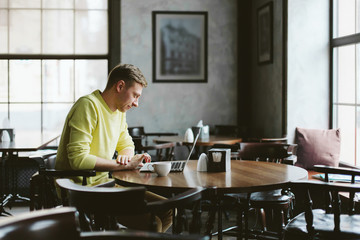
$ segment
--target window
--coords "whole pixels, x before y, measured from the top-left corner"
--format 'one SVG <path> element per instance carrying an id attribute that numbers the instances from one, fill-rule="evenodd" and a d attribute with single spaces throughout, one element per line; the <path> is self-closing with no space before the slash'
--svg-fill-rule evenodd
<path id="1" fill-rule="evenodd" d="M 109 68 L 119 61 L 118 52 L 114 54 L 109 52 L 110 44 L 113 40 L 119 40 L 119 30 L 112 31 L 120 26 L 111 27 L 111 22 L 115 25 L 119 19 L 120 1 L 104 0 L 0 0 L 0 127 L 13 127 L 17 131 L 29 131 L 39 132 L 48 135 L 60 134 L 67 113 L 72 105 L 80 96 L 88 94 L 97 89 L 101 90 L 105 87 Z M 113 7 L 117 10 L 113 14 L 109 9 Z"/>
<path id="2" fill-rule="evenodd" d="M 340 161 L 355 165 L 360 166 L 360 88 L 360 50 L 360 26 L 359 22 L 360 18 L 360 0 L 331 0 L 331 10 L 332 8 L 331 21 L 332 25 L 331 32 L 331 53 L 332 71 L 331 75 L 332 81 L 332 123 L 334 128 L 341 128 L 341 142 L 342 140 Z"/>

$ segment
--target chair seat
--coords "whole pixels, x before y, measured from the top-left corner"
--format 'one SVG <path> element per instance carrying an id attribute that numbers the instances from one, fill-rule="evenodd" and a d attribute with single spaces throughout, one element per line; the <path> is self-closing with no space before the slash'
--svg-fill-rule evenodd
<path id="1" fill-rule="evenodd" d="M 292 199 L 292 195 L 283 194 L 281 189 L 277 189 L 277 190 L 268 191 L 260 192 L 256 192 L 252 193 L 250 198 L 250 202 L 252 206 L 263 206 L 277 204 L 286 204 L 290 203 Z"/>
<path id="2" fill-rule="evenodd" d="M 292 195 L 282 194 L 281 189 L 277 189 L 277 190 L 266 191 L 260 192 L 255 192 L 251 193 L 250 200 L 251 205 L 256 205 L 256 206 L 264 204 L 274 204 L 289 203 L 292 199 Z M 247 197 L 247 193 L 239 193 L 237 194 L 227 194 L 225 195 L 229 198 L 230 197 L 238 199 L 238 201 L 242 202 L 246 201 Z"/>
<path id="3" fill-rule="evenodd" d="M 315 231 L 319 233 L 324 239 L 360 239 L 360 215 L 340 215 L 340 233 L 334 233 L 334 221 L 333 214 L 326 214 L 324 210 L 320 209 L 313 210 L 314 218 L 314 224 Z M 285 231 L 284 239 L 306 239 L 307 235 L 306 222 L 304 213 L 301 213 L 290 221 L 288 225 L 286 226 Z"/>

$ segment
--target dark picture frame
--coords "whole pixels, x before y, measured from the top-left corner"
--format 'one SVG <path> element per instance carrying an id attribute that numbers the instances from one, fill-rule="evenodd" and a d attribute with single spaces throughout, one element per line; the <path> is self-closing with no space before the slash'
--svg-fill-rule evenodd
<path id="1" fill-rule="evenodd" d="M 152 18 L 153 40 L 153 82 L 165 82 L 169 83 L 190 82 L 207 83 L 207 23 L 208 13 L 201 11 L 192 12 L 184 11 L 152 11 Z"/>
<path id="2" fill-rule="evenodd" d="M 273 2 L 270 2 L 258 8 L 257 13 L 257 52 L 258 64 L 267 64 L 273 62 Z"/>

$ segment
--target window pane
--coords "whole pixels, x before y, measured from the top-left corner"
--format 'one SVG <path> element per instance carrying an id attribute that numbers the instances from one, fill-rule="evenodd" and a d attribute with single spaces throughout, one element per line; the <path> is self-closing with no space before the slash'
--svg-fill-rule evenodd
<path id="1" fill-rule="evenodd" d="M 39 104 L 10 104 L 10 123 L 16 130 L 16 132 L 21 131 L 29 131 L 40 132 L 41 130 L 41 105 Z"/>
<path id="2" fill-rule="evenodd" d="M 43 8 L 51 8 L 58 9 L 67 8 L 67 9 L 75 7 L 74 6 L 74 0 L 43 0 L 42 5 Z"/>
<path id="3" fill-rule="evenodd" d="M 43 13 L 43 54 L 73 54 L 74 52 L 73 34 L 74 34 L 73 24 L 73 20 L 74 14 L 72 10 L 44 10 Z"/>
<path id="4" fill-rule="evenodd" d="M 355 131 L 354 131 L 356 126 L 355 123 L 355 107 L 353 106 L 339 106 L 338 111 L 338 118 L 339 124 L 337 127 L 341 129 L 341 151 L 340 160 L 351 164 L 354 164 L 355 160 Z"/>
<path id="5" fill-rule="evenodd" d="M 43 63 L 43 102 L 73 102 L 74 98 L 74 65 L 74 60 L 44 60 Z"/>
<path id="6" fill-rule="evenodd" d="M 333 48 L 333 64 L 332 62 L 333 68 L 333 99 L 333 103 L 337 103 L 339 102 L 338 95 L 338 84 L 339 86 L 338 77 L 338 66 L 337 68 L 338 62 L 338 48 Z"/>
<path id="7" fill-rule="evenodd" d="M 356 33 L 359 33 L 360 31 L 360 0 L 356 0 L 356 21 L 357 19 L 356 24 Z"/>
<path id="8" fill-rule="evenodd" d="M 356 165 L 359 166 L 360 166 L 360 109 L 358 106 L 357 108 L 357 120 L 356 137 Z"/>
<path id="9" fill-rule="evenodd" d="M 8 60 L 0 60 L 0 102 L 7 102 L 8 100 Z"/>
<path id="10" fill-rule="evenodd" d="M 73 104 L 69 104 L 44 104 L 43 107 L 43 132 L 47 132 L 50 135 L 56 135 L 61 134 L 62 130 L 65 120 L 66 116 Z"/>
<path id="11" fill-rule="evenodd" d="M 15 53 L 40 54 L 41 37 L 40 39 L 41 34 L 40 27 L 41 26 L 40 21 L 41 18 L 39 10 L 10 10 L 10 37 L 9 48 L 10 53 Z"/>
<path id="12" fill-rule="evenodd" d="M 75 8 L 78 9 L 107 9 L 107 0 L 75 0 Z"/>
<path id="13" fill-rule="evenodd" d="M 0 127 L 3 128 L 9 127 L 8 124 L 8 106 L 9 105 L 0 103 Z"/>
<path id="14" fill-rule="evenodd" d="M 356 91 L 355 84 L 355 45 L 347 45 L 349 46 L 339 47 L 338 50 L 338 69 L 337 67 L 338 75 L 338 101 L 341 103 L 350 103 L 355 104 L 355 89 Z"/>
<path id="15" fill-rule="evenodd" d="M 355 26 L 356 20 L 356 4 L 355 6 L 356 0 L 340 0 L 335 2 L 337 2 L 338 3 L 334 6 L 335 12 L 337 8 L 337 24 L 336 23 L 336 19 L 334 19 L 335 21 L 334 27 L 336 28 L 337 25 L 337 31 L 333 31 L 338 34 L 334 36 L 336 37 L 340 37 L 348 35 L 353 34 L 355 33 L 356 25 Z"/>
<path id="16" fill-rule="evenodd" d="M 8 53 L 8 11 L 6 10 L 0 10 L 0 53 Z"/>
<path id="17" fill-rule="evenodd" d="M 360 44 L 356 44 L 356 71 L 355 75 L 356 73 L 357 90 L 357 104 L 360 104 Z"/>
<path id="18" fill-rule="evenodd" d="M 99 11 L 94 10 L 90 11 L 75 11 L 75 54 L 108 54 L 108 26 L 107 11 Z"/>
<path id="19" fill-rule="evenodd" d="M 102 91 L 105 87 L 107 82 L 107 60 L 75 60 L 75 83 L 76 81 L 75 90 L 75 97 L 76 101 L 81 96 L 89 94 L 98 89 Z"/>
<path id="20" fill-rule="evenodd" d="M 9 71 L 10 78 L 10 102 L 41 102 L 41 69 L 40 60 L 10 60 L 10 73 Z"/>
<path id="21" fill-rule="evenodd" d="M 26 0 L 10 0 L 9 3 L 9 7 L 12 8 L 40 8 L 41 6 L 41 0 L 30 0 L 32 1 Z"/>
<path id="22" fill-rule="evenodd" d="M 7 8 L 8 6 L 8 0 L 0 0 L 0 8 Z"/>

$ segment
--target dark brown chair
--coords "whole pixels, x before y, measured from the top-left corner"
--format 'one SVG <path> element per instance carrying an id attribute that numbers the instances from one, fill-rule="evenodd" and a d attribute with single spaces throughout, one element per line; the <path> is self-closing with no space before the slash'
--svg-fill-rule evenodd
<path id="1" fill-rule="evenodd" d="M 174 136 L 178 135 L 178 133 L 168 132 L 145 132 L 144 128 L 143 126 L 140 126 L 136 127 L 129 127 L 128 130 L 129 134 L 134 138 L 140 138 L 144 140 L 145 141 L 144 145 L 148 145 L 148 137 L 152 137 L 157 136 L 157 137 L 164 136 Z"/>
<path id="2" fill-rule="evenodd" d="M 235 143 L 237 144 L 215 144 L 209 149 L 214 148 L 220 148 L 231 149 L 231 159 L 234 160 L 239 160 L 240 158 L 239 152 L 240 150 L 240 143 Z"/>
<path id="3" fill-rule="evenodd" d="M 62 208 L 46 209 L 1 219 L 0 224 L 0 240 L 15 240 L 19 239 L 34 240 L 65 240 L 63 239 L 72 240 L 178 240 L 206 240 L 210 238 L 208 236 L 188 235 L 184 236 L 150 232 L 126 230 L 120 231 L 94 232 L 80 232 L 78 229 L 78 220 L 75 208 L 63 207 Z"/>
<path id="4" fill-rule="evenodd" d="M 174 136 L 178 135 L 177 133 L 165 132 L 151 132 L 149 133 L 145 132 L 144 127 L 129 127 L 128 130 L 130 135 L 133 139 L 135 146 L 135 152 L 139 154 L 141 153 L 148 152 L 152 157 L 152 161 L 160 161 L 165 160 L 170 161 L 174 159 L 174 153 L 175 147 L 182 144 L 176 142 L 172 143 L 160 144 L 148 144 L 149 137 Z"/>
<path id="5" fill-rule="evenodd" d="M 139 154 L 147 152 L 151 155 L 152 159 L 152 161 L 170 161 L 174 160 L 174 155 L 175 147 L 181 145 L 181 143 L 177 142 L 172 142 L 159 144 L 147 145 L 143 145 L 142 143 L 142 139 L 140 138 L 133 138 L 133 141 L 135 145 L 135 152 Z M 155 155 L 150 153 L 151 151 L 155 151 Z"/>
<path id="6" fill-rule="evenodd" d="M 283 228 L 287 221 L 291 216 L 292 212 L 294 196 L 288 189 L 279 189 L 277 190 L 251 193 L 251 195 L 245 194 L 230 194 L 229 196 L 238 198 L 239 208 L 240 209 L 238 218 L 239 220 L 235 235 L 236 235 L 249 234 L 249 230 L 257 237 L 264 235 L 280 238 Z M 262 143 L 252 142 L 250 143 L 240 143 L 239 157 L 243 160 L 248 160 L 263 161 L 279 163 L 291 164 L 293 163 L 291 159 L 296 150 L 296 144 L 274 143 Z M 249 208 L 253 208 L 261 218 L 262 228 L 260 231 L 252 231 L 248 226 L 248 220 Z M 242 228 L 242 217 L 243 213 L 245 217 L 245 232 Z M 226 234 L 233 235 L 232 233 L 227 232 Z"/>
<path id="7" fill-rule="evenodd" d="M 315 171 L 325 173 L 325 182 L 321 181 L 307 181 L 295 182 L 291 184 L 291 188 L 300 191 L 304 197 L 304 211 L 290 221 L 285 228 L 284 233 L 284 239 L 294 240 L 301 239 L 360 239 L 360 213 L 355 211 L 355 206 L 354 197 L 356 192 L 360 192 L 360 185 L 355 182 L 355 176 L 360 176 L 360 169 L 340 168 L 318 165 L 314 166 Z M 350 183 L 344 183 L 330 182 L 333 176 L 330 174 L 342 174 L 348 177 Z M 318 202 L 313 202 L 310 193 L 314 191 L 323 193 L 323 198 Z M 313 209 L 313 205 L 317 205 L 318 209 Z"/>
<path id="8" fill-rule="evenodd" d="M 39 171 L 32 176 L 30 180 L 30 211 L 42 209 L 47 208 L 52 208 L 61 205 L 61 202 L 57 195 L 55 185 L 55 178 L 61 178 L 79 176 L 83 177 L 82 185 L 87 185 L 87 177 L 93 176 L 97 175 L 96 174 L 95 170 L 55 170 L 56 154 L 50 155 L 36 156 L 34 155 L 29 157 L 34 160 L 38 163 L 39 167 Z"/>
<path id="9" fill-rule="evenodd" d="M 156 230 L 155 214 L 173 209 L 184 209 L 200 200 L 205 189 L 199 188 L 192 189 L 168 199 L 154 202 L 146 202 L 145 197 L 146 188 L 142 187 L 118 188 L 91 187 L 83 186 L 74 183 L 68 179 L 57 179 L 56 181 L 62 191 L 62 198 L 65 204 L 76 207 L 80 214 L 80 223 L 81 227 L 84 231 L 95 230 L 117 230 L 118 228 L 116 217 L 120 216 L 135 215 L 148 213 L 152 214 L 149 229 Z M 174 234 L 182 231 L 181 227 L 183 223 L 178 213 L 177 224 L 173 228 Z"/>

